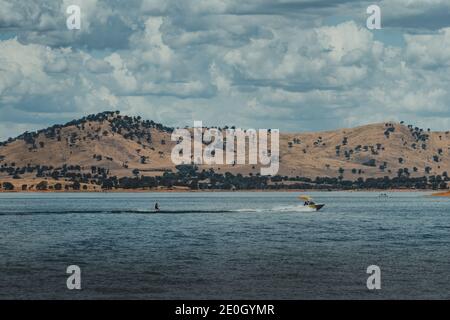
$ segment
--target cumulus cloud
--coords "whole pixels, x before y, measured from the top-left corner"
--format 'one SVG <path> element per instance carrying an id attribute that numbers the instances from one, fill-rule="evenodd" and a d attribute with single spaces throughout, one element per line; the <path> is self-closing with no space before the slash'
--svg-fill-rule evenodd
<path id="1" fill-rule="evenodd" d="M 270 127 L 288 131 L 331 129 L 377 121 L 403 120 L 438 129 L 447 129 L 450 122 L 449 102 L 450 20 L 444 15 L 450 8 L 447 0 L 412 1 L 406 0 L 380 1 L 383 30 L 370 31 L 365 28 L 366 8 L 373 1 L 355 0 L 318 1 L 254 0 L 244 2 L 236 0 L 145 0 L 111 1 L 102 0 L 20 1 L 0 0 L 0 140 L 30 130 L 90 113 L 113 109 L 150 118 L 174 126 L 190 125 L 193 120 L 203 120 L 206 125 L 235 125 L 245 127 Z M 82 30 L 66 30 L 66 7 L 70 4 L 80 5 L 82 14 Z"/>
<path id="2" fill-rule="evenodd" d="M 84 72 L 83 64 L 86 54 L 72 50 L 68 48 L 54 49 L 38 44 L 22 44 L 16 39 L 0 41 L 0 121 L 14 121 L 11 117 L 18 116 L 14 119 L 19 123 L 23 120 L 23 112 L 31 114 L 51 114 L 55 113 L 60 117 L 65 114 L 70 115 L 83 112 L 90 112 L 91 107 L 95 110 L 117 106 L 117 102 L 111 98 L 112 94 L 106 88 L 102 87 L 100 81 L 94 78 L 90 81 L 88 71 Z M 48 124 L 49 118 L 43 118 L 42 122 Z"/>
<path id="3" fill-rule="evenodd" d="M 104 60 L 92 58 L 89 58 L 85 63 L 86 68 L 87 68 L 90 72 L 99 74 L 102 73 L 107 73 L 112 71 L 113 69 L 111 65 L 111 64 Z"/>

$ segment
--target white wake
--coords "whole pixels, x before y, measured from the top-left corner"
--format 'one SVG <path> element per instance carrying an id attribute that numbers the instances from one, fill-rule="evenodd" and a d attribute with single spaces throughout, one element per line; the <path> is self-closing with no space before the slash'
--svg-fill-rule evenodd
<path id="1" fill-rule="evenodd" d="M 234 211 L 241 212 L 315 212 L 316 210 L 307 206 L 301 205 L 293 205 L 289 206 L 278 206 L 270 208 L 254 208 L 238 209 Z"/>

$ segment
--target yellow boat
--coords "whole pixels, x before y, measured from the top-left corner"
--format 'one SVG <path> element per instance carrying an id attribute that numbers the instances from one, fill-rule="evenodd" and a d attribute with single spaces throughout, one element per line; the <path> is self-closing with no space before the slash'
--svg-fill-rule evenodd
<path id="1" fill-rule="evenodd" d="M 310 208 L 314 209 L 317 211 L 318 211 L 326 205 L 324 204 L 317 204 L 312 201 L 312 197 L 304 195 L 302 195 L 298 197 L 298 198 L 304 201 L 304 205 L 309 207 Z"/>

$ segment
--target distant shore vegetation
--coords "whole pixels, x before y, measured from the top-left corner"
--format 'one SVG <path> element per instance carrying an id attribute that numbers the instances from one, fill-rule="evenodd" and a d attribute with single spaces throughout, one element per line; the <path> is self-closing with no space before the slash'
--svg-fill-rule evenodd
<path id="1" fill-rule="evenodd" d="M 262 176 L 257 174 L 245 176 L 241 174 L 223 173 L 217 173 L 212 169 L 200 171 L 196 165 L 179 165 L 176 172 L 168 171 L 159 176 L 151 176 L 141 175 L 140 170 L 134 170 L 134 177 L 125 177 L 109 176 L 109 169 L 93 166 L 90 173 L 82 172 L 80 166 L 64 166 L 60 168 L 42 166 L 20 168 L 10 167 L 1 167 L 0 172 L 8 172 L 11 177 L 19 182 L 21 173 L 35 173 L 38 183 L 31 185 L 23 184 L 18 188 L 12 183 L 7 181 L 0 184 L 0 188 L 4 191 L 27 191 L 31 189 L 41 191 L 53 190 L 58 191 L 76 191 L 89 190 L 88 185 L 95 186 L 95 190 L 134 189 L 146 189 L 150 190 L 160 188 L 170 189 L 176 187 L 183 187 L 190 190 L 281 190 L 298 189 L 331 190 L 382 189 L 382 190 L 395 189 L 443 190 L 448 188 L 449 178 L 447 174 L 418 177 L 411 177 L 401 172 L 397 177 L 391 178 L 387 176 L 378 178 L 359 178 L 355 180 L 346 180 L 341 177 L 317 177 L 313 179 L 305 177 L 273 176 Z M 54 181 L 51 184 L 48 180 Z"/>

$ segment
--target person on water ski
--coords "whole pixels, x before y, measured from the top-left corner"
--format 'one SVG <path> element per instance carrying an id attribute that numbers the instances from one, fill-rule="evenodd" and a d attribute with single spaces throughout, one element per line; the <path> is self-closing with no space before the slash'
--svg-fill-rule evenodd
<path id="1" fill-rule="evenodd" d="M 157 211 L 161 210 L 159 209 L 159 205 L 158 202 L 156 202 L 154 207 L 156 211 Z"/>

